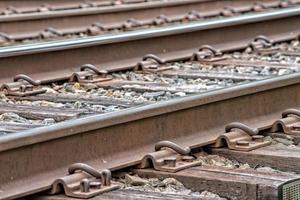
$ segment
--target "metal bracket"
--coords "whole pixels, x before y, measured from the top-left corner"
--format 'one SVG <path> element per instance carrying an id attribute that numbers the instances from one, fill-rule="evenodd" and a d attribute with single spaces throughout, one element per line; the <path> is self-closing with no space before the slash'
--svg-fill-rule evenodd
<path id="1" fill-rule="evenodd" d="M 262 135 L 258 135 L 259 132 L 258 129 L 253 129 L 249 127 L 244 124 L 238 122 L 234 122 L 229 124 L 225 127 L 225 133 L 218 137 L 215 144 L 211 145 L 211 147 L 216 148 L 227 146 L 229 149 L 241 151 L 249 151 L 262 147 L 263 147 L 268 145 L 272 143 L 269 141 L 264 141 L 264 136 Z"/>
<path id="2" fill-rule="evenodd" d="M 288 109 L 282 112 L 282 119 L 280 119 L 274 122 L 271 129 L 271 132 L 278 132 L 282 131 L 286 134 L 291 135 L 300 136 L 300 110 L 294 109 Z"/>
<path id="3" fill-rule="evenodd" d="M 228 7 L 224 7 L 223 10 L 221 10 L 220 14 L 227 17 L 231 17 L 235 15 L 236 13 L 235 9 L 233 7 L 227 6 Z"/>
<path id="4" fill-rule="evenodd" d="M 115 184 L 111 180 L 111 172 L 107 169 L 99 171 L 92 167 L 86 164 L 82 163 L 77 163 L 70 166 L 68 170 L 69 171 L 69 175 L 58 179 L 53 182 L 52 187 L 50 194 L 56 194 L 60 193 L 64 191 L 65 195 L 71 197 L 87 199 L 103 193 L 115 190 L 120 188 L 120 186 Z"/>
<path id="5" fill-rule="evenodd" d="M 221 51 L 209 45 L 204 45 L 199 48 L 198 52 L 194 53 L 191 57 L 191 60 L 194 61 L 210 62 L 214 62 L 226 59 L 228 58 L 221 55 L 223 55 Z"/>
<path id="6" fill-rule="evenodd" d="M 171 23 L 173 21 L 166 16 L 164 15 L 160 15 L 158 16 L 153 20 L 153 24 L 159 26 L 165 24 Z"/>
<path id="7" fill-rule="evenodd" d="M 4 45 L 9 43 L 13 40 L 12 39 L 8 34 L 0 32 L 0 45 Z"/>
<path id="8" fill-rule="evenodd" d="M 259 2 L 255 2 L 252 7 L 252 10 L 256 12 L 260 12 L 266 9 L 265 5 Z"/>
<path id="9" fill-rule="evenodd" d="M 160 171 L 170 172 L 174 173 L 181 170 L 192 167 L 201 165 L 201 161 L 198 161 L 196 157 L 191 155 L 191 149 L 188 147 L 183 148 L 180 146 L 172 142 L 168 141 L 161 141 L 155 145 L 155 152 L 150 153 L 143 157 L 141 164 L 137 167 L 144 169 L 145 168 L 153 167 L 155 170 Z"/>
<path id="10" fill-rule="evenodd" d="M 94 83 L 106 81 L 112 80 L 112 78 L 111 77 L 107 77 L 108 72 L 105 70 L 101 70 L 97 69 L 94 65 L 88 64 L 86 64 L 82 66 L 81 65 L 80 72 L 73 73 L 70 78 L 69 81 L 70 82 L 87 83 Z"/>
<path id="11" fill-rule="evenodd" d="M 15 76 L 13 82 L 4 84 L 1 86 L 0 91 L 4 92 L 5 95 L 14 96 L 22 96 L 20 97 L 34 95 L 44 93 L 47 91 L 44 89 L 36 88 L 41 85 L 41 81 L 37 80 L 37 81 L 34 80 L 28 76 L 23 74 L 18 74 L 20 75 Z"/>
<path id="12" fill-rule="evenodd" d="M 249 45 L 253 50 L 259 52 L 267 49 L 270 50 L 274 50 L 274 49 L 273 47 L 272 49 L 273 43 L 270 39 L 263 35 L 258 35 L 260 36 L 255 37 L 251 43 Z"/>
<path id="13" fill-rule="evenodd" d="M 166 63 L 165 62 L 164 60 L 153 54 L 148 54 L 143 57 L 141 62 L 138 62 L 134 70 L 136 71 L 140 70 L 144 72 L 156 73 L 159 72 L 168 70 L 172 70 L 174 68 L 171 66 L 161 66 Z"/>
<path id="14" fill-rule="evenodd" d="M 143 26 L 143 23 L 140 21 L 136 19 L 132 18 L 129 19 L 125 22 L 123 23 L 122 28 L 126 30 L 132 30 L 130 29 L 138 27 Z"/>

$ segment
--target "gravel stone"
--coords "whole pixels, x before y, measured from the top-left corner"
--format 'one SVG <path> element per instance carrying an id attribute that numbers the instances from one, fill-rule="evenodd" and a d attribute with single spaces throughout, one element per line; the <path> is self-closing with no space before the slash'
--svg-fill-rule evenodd
<path id="1" fill-rule="evenodd" d="M 70 85 L 66 85 L 64 88 L 66 92 L 75 93 L 76 92 L 74 88 Z"/>
<path id="2" fill-rule="evenodd" d="M 121 188 L 131 190 L 135 190 L 149 192 L 154 192 L 170 194 L 190 195 L 191 196 L 201 198 L 206 197 L 210 197 L 219 198 L 221 197 L 216 194 L 212 193 L 208 191 L 204 191 L 200 193 L 198 192 L 194 192 L 187 188 L 179 181 L 173 178 L 159 179 L 155 178 L 145 179 L 139 177 L 135 175 L 133 176 L 126 174 L 124 179 L 121 179 L 117 180 L 121 187 Z M 129 176 L 131 180 L 134 176 L 134 180 L 138 180 L 137 182 L 142 184 L 135 185 L 129 184 L 131 183 L 127 181 Z M 142 179 L 143 181 L 140 180 Z"/>
<path id="3" fill-rule="evenodd" d="M 181 186 L 182 188 L 183 184 L 177 180 L 173 178 L 167 178 L 163 180 L 162 183 L 163 183 L 167 186 L 168 185 Z"/>
<path id="4" fill-rule="evenodd" d="M 274 140 L 287 146 L 295 144 L 294 143 L 294 142 L 290 140 L 282 138 L 274 138 Z"/>
<path id="5" fill-rule="evenodd" d="M 138 176 L 132 176 L 128 174 L 125 175 L 125 179 L 127 183 L 128 184 L 134 186 L 140 186 L 145 185 L 149 182 L 145 179 L 143 179 Z"/>
<path id="6" fill-rule="evenodd" d="M 200 160 L 203 166 L 216 166 L 232 168 L 236 168 L 247 169 L 251 168 L 247 163 L 245 164 L 239 162 L 235 160 L 231 160 L 221 156 L 217 155 L 209 155 L 204 152 L 202 153 L 204 154 L 197 159 Z"/>
<path id="7" fill-rule="evenodd" d="M 87 97 L 99 97 L 112 98 L 116 100 L 123 100 L 138 103 L 149 103 L 169 100 L 174 98 L 187 96 L 192 94 L 205 92 L 242 84 L 250 82 L 250 80 L 223 78 L 189 78 L 178 75 L 169 75 L 158 73 L 154 73 L 138 71 L 129 71 L 125 72 L 118 72 L 110 73 L 108 76 L 119 80 L 141 82 L 143 86 L 137 85 L 124 85 L 120 89 L 116 86 L 103 87 L 99 87 L 95 84 L 91 83 L 81 85 L 80 83 L 69 83 L 59 84 L 57 83 L 41 87 L 46 90 L 46 93 L 53 94 L 72 94 L 81 95 Z M 204 64 L 194 61 L 177 61 L 164 64 L 174 70 L 179 70 L 184 73 L 192 72 L 211 73 L 217 74 L 238 75 L 257 76 L 262 78 L 266 78 L 288 74 L 300 71 L 300 69 L 290 69 L 282 67 L 280 68 L 231 65 L 221 66 L 209 64 Z M 42 101 L 20 101 L 8 98 L 4 93 L 0 93 L 0 102 L 22 105 L 21 104 L 37 106 L 43 106 L 61 108 L 74 108 L 72 109 L 83 108 L 97 112 L 112 112 L 120 110 L 125 108 L 118 106 L 110 106 L 98 104 L 96 105 L 78 101 L 74 103 L 61 103 Z M 250 61 L 284 63 L 289 63 L 300 64 L 300 56 L 291 56 L 278 53 L 271 55 L 259 55 L 250 48 L 248 48 L 244 51 L 239 51 L 223 55 L 230 58 L 247 60 Z M 0 120 L 13 121 L 23 121 L 27 123 L 37 123 L 52 124 L 52 121 L 48 119 L 42 120 L 33 120 L 11 116 L 13 114 L 1 115 Z M 284 50 L 293 51 L 300 51 L 300 43 L 297 39 L 288 43 L 286 42 L 275 44 L 274 47 Z M 288 138 L 278 139 L 273 139 L 270 137 L 266 137 L 265 140 L 269 140 L 274 144 L 280 143 L 290 147 L 295 147 L 294 143 L 289 142 L 293 140 Z M 237 163 L 226 163 L 219 159 L 212 159 L 208 161 L 220 166 L 233 165 Z M 160 87 L 165 87 L 167 91 L 160 91 Z M 160 85 L 157 90 L 152 83 Z"/>
<path id="8" fill-rule="evenodd" d="M 165 94 L 165 91 L 160 91 L 156 92 L 147 92 L 143 93 L 143 97 L 148 98 L 153 98 L 157 97 L 162 96 Z"/>
<path id="9" fill-rule="evenodd" d="M 54 124 L 56 121 L 52 118 L 46 118 L 44 119 L 43 119 L 42 123 L 46 125 Z"/>
<path id="10" fill-rule="evenodd" d="M 266 136 L 265 138 L 264 136 L 264 141 L 270 141 L 272 145 L 274 145 L 278 143 L 276 140 L 272 140 L 274 139 L 270 136 Z"/>
<path id="11" fill-rule="evenodd" d="M 284 75 L 291 73 L 291 70 L 285 69 L 280 69 L 278 72 L 278 74 L 279 76 Z"/>
<path id="12" fill-rule="evenodd" d="M 207 191 L 203 191 L 199 194 L 204 197 L 215 198 L 220 198 L 220 196 L 214 193 Z"/>
<path id="13" fill-rule="evenodd" d="M 92 91 L 90 90 L 95 89 L 99 87 L 95 84 L 89 83 L 86 84 L 82 87 L 87 91 Z"/>
<path id="14" fill-rule="evenodd" d="M 26 123 L 28 120 L 14 113 L 4 113 L 0 115 L 0 120 L 3 121 L 9 121 L 21 123 Z"/>
<path id="15" fill-rule="evenodd" d="M 175 96 L 183 97 L 187 95 L 186 94 L 185 92 L 178 92 L 174 94 L 176 95 Z"/>
<path id="16" fill-rule="evenodd" d="M 55 89 L 48 87 L 42 87 L 43 90 L 46 90 L 46 93 L 54 94 L 58 93 Z"/>

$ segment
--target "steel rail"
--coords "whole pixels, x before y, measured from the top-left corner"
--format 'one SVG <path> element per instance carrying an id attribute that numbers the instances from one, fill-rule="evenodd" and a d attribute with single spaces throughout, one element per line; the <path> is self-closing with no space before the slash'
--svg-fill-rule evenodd
<path id="1" fill-rule="evenodd" d="M 221 19 L 215 19 L 207 20 L 200 22 L 194 22 L 187 24 L 178 25 L 174 25 L 169 27 L 163 27 L 143 30 L 133 31 L 123 33 L 111 34 L 100 36 L 93 36 L 85 38 L 70 39 L 62 41 L 56 41 L 25 45 L 19 45 L 10 47 L 6 47 L 0 48 L 0 58 L 46 52 L 53 51 L 58 51 L 76 48 L 81 48 L 99 45 L 103 45 L 107 44 L 118 43 L 129 41 L 145 39 L 186 33 L 204 30 L 215 29 L 219 28 L 251 23 L 255 22 L 259 22 L 284 18 L 296 16 L 300 15 L 300 6 L 297 7 L 282 9 L 281 10 L 269 11 L 263 13 L 251 14 Z"/>
<path id="2" fill-rule="evenodd" d="M 238 119 L 243 123 L 258 128 L 265 128 L 266 124 L 271 124 L 280 117 L 279 112 L 288 108 L 297 108 L 299 104 L 299 98 L 297 92 L 300 86 L 300 73 L 265 80 L 186 97 L 134 108 L 117 112 L 68 121 L 51 126 L 39 128 L 5 136 L 0 138 L 0 159 L 4 161 L 0 163 L 0 167 L 5 173 L 0 174 L 0 187 L 4 192 L 0 193 L 0 198 L 16 198 L 49 189 L 53 179 L 64 175 L 66 166 L 76 162 L 85 162 L 93 164 L 100 168 L 109 168 L 113 170 L 132 165 L 137 164 L 146 153 L 152 151 L 151 146 L 161 140 L 174 140 L 186 146 L 193 148 L 214 142 L 219 134 L 224 133 L 224 125 Z M 223 45 L 223 50 L 232 51 L 237 47 Z M 244 40 L 240 48 L 246 47 L 249 42 Z M 188 125 L 182 127 L 182 123 Z M 285 36 L 285 40 L 289 38 Z M 51 151 L 48 149 L 56 149 Z"/>
<path id="3" fill-rule="evenodd" d="M 214 2 L 214 3 L 222 1 L 218 0 L 181 0 L 174 0 L 170 1 L 152 1 L 140 3 L 132 4 L 117 5 L 101 7 L 93 7 L 81 9 L 60 10 L 54 11 L 31 13 L 18 14 L 6 15 L 0 16 L 0 22 L 19 21 L 23 21 L 41 19 L 49 19 L 59 17 L 77 16 L 84 15 L 84 16 L 98 14 L 112 13 L 129 11 L 140 10 L 155 8 L 160 8 L 174 6 L 186 6 L 186 7 L 190 4 L 202 4 Z M 234 0 L 239 1 L 241 0 Z"/>
<path id="4" fill-rule="evenodd" d="M 133 19 L 140 21 L 155 21 L 157 17 L 162 15 L 172 19 L 174 18 L 178 20 L 182 17 L 184 21 L 186 21 L 185 16 L 191 14 L 191 12 L 198 13 L 205 18 L 205 16 L 220 16 L 230 9 L 232 9 L 234 14 L 239 14 L 239 12 L 255 12 L 255 8 L 260 5 L 264 11 L 276 8 L 279 9 L 282 2 L 277 0 L 262 2 L 258 5 L 254 3 L 254 0 L 241 1 L 237 0 L 231 1 L 227 0 L 223 1 L 217 0 L 212 1 L 186 0 L 163 1 L 152 1 L 140 3 L 126 4 L 102 7 L 92 7 L 88 8 L 63 10 L 42 12 L 4 15 L 0 16 L 0 20 L 1 24 L 0 28 L 0 32 L 9 36 L 13 42 L 28 38 L 35 38 L 47 30 L 47 28 L 51 28 L 75 37 L 78 32 L 88 35 L 97 35 L 102 33 L 96 32 L 97 24 L 101 24 L 102 28 L 111 30 L 111 27 L 119 27 L 112 29 L 116 30 L 120 28 L 122 29 L 122 25 L 126 24 L 128 20 Z M 24 25 L 22 29 L 22 33 L 19 32 L 19 26 L 20 22 Z M 287 6 L 288 7 L 295 6 L 299 3 L 294 3 Z"/>
<path id="5" fill-rule="evenodd" d="M 42 3 L 38 0 L 27 0 L 26 2 L 22 0 L 0 0 L 0 7 L 3 8 L 3 7 L 5 8 L 9 6 L 25 7 L 38 6 L 42 4 L 49 4 L 58 6 L 59 5 L 64 5 L 70 3 L 70 1 L 68 0 L 43 0 Z M 82 3 L 86 0 L 72 0 L 73 4 L 76 3 Z M 96 2 L 102 1 L 104 0 L 93 0 L 91 1 Z"/>
<path id="6" fill-rule="evenodd" d="M 252 127 L 265 128 L 266 124 L 272 124 L 274 120 L 280 118 L 280 111 L 293 107 L 298 107 L 300 100 L 297 92 L 300 87 L 300 73 L 284 76 L 241 85 L 229 88 L 153 104 L 119 112 L 69 121 L 46 127 L 39 128 L 5 136 L 0 138 L 0 157 L 4 162 L 0 162 L 0 167 L 2 171 L 0 178 L 2 192 L 0 198 L 15 198 L 49 189 L 52 181 L 56 178 L 64 175 L 66 166 L 75 162 L 85 162 L 93 164 L 99 168 L 108 168 L 114 170 L 137 164 L 144 154 L 153 151 L 151 147 L 155 143 L 161 140 L 175 140 L 180 144 L 194 148 L 200 145 L 206 145 L 214 142 L 219 134 L 224 133 L 224 125 L 237 119 Z"/>
<path id="7" fill-rule="evenodd" d="M 0 82 L 8 82 L 11 77 L 19 73 L 23 73 L 29 75 L 33 78 L 44 79 L 58 78 L 59 80 L 68 78 L 70 70 L 74 71 L 77 67 L 87 63 L 95 65 L 100 69 L 119 70 L 124 68 L 124 66 L 135 66 L 140 60 L 142 56 L 150 53 L 160 55 L 167 55 L 175 57 L 181 57 L 181 55 L 189 55 L 194 52 L 202 45 L 208 44 L 213 45 L 218 45 L 224 41 L 231 43 L 230 46 L 237 47 L 246 40 L 248 41 L 261 34 L 272 38 L 272 35 L 281 36 L 285 38 L 288 36 L 296 37 L 300 32 L 299 27 L 299 7 L 295 8 L 291 8 L 252 15 L 248 15 L 217 20 L 213 20 L 169 27 L 171 28 L 160 28 L 94 37 L 84 38 L 77 40 L 65 40 L 61 42 L 52 42 L 1 48 L 0 51 L 0 65 L 6 73 L 0 73 Z M 19 70 L 19 66 L 22 66 L 22 71 Z M 218 35 L 222 32 L 222 38 Z M 38 67 L 39 70 L 38 75 L 36 70 Z M 163 50 L 160 46 L 164 46 Z"/>
<path id="8" fill-rule="evenodd" d="M 0 174 L 0 187 L 3 192 L 0 193 L 0 199 L 15 198 L 25 196 L 50 189 L 52 183 L 54 179 L 65 175 L 67 166 L 76 162 L 82 162 L 89 163 L 98 168 L 107 168 L 114 170 L 129 166 L 138 164 L 145 154 L 154 150 L 152 145 L 161 140 L 171 140 L 192 148 L 212 143 L 216 140 L 217 136 L 224 132 L 224 125 L 236 120 L 256 128 L 269 128 L 265 124 L 270 124 L 281 117 L 281 111 L 290 108 L 298 108 L 300 101 L 298 93 L 300 86 L 300 73 L 264 80 L 182 98 L 176 99 L 112 113 L 64 122 L 47 127 L 43 127 L 5 136 L 0 138 L 0 169 L 4 172 Z M 249 42 L 243 37 L 230 39 L 228 44 L 223 46 L 228 48 L 233 40 L 232 49 L 245 47 Z M 282 15 L 289 19 L 298 20 L 299 9 L 294 15 Z M 282 33 L 297 30 L 294 26 L 281 32 Z M 278 18 L 271 18 L 281 20 L 281 23 L 287 22 Z M 254 21 L 248 21 L 252 26 Z M 277 34 L 269 32 L 271 36 Z M 249 35 L 257 33 L 254 31 Z M 294 20 L 293 24 L 298 24 Z M 240 43 L 237 39 L 241 39 Z"/>
<path id="9" fill-rule="evenodd" d="M 62 39 L 71 37 L 75 38 L 87 36 L 101 35 L 118 31 L 128 31 L 131 29 L 142 29 L 148 26 L 158 27 L 162 25 L 167 26 L 175 23 L 186 23 L 190 21 L 200 21 L 204 19 L 221 16 L 242 15 L 243 13 L 256 12 L 257 6 L 261 7 L 262 11 L 281 8 L 282 1 L 273 2 L 266 4 L 260 4 L 258 5 L 251 2 L 244 2 L 240 7 L 241 2 L 237 1 L 231 2 L 223 1 L 219 2 L 213 1 L 204 2 L 200 1 L 190 2 L 185 2 L 182 4 L 178 1 L 173 2 L 174 6 L 161 6 L 150 8 L 140 8 L 140 6 L 134 7 L 133 10 L 121 12 L 116 9 L 108 13 L 102 14 L 92 14 L 88 13 L 81 17 L 78 15 L 70 16 L 67 14 L 54 19 L 55 18 L 44 18 L 43 16 L 48 14 L 38 14 L 39 19 L 31 18 L 26 21 L 27 15 L 13 15 L 7 18 L 13 20 L 18 16 L 20 20 L 1 23 L 0 30 L 0 40 L 1 46 L 6 46 L 20 44 L 28 40 L 32 40 L 35 42 L 51 40 Z M 22 33 L 19 32 L 19 23 L 23 24 Z M 298 3 L 284 6 L 282 7 L 289 7 L 297 5 Z M 228 3 L 233 4 L 229 7 L 225 7 Z"/>

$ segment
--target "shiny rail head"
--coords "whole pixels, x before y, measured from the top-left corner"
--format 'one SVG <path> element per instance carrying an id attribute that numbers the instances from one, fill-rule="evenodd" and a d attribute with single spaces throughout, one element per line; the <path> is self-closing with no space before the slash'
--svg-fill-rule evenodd
<path id="1" fill-rule="evenodd" d="M 138 30 L 119 33 L 113 34 L 108 34 L 97 36 L 93 36 L 82 38 L 69 39 L 58 41 L 43 42 L 34 44 L 22 45 L 18 45 L 9 47 L 4 47 L 0 49 L 0 58 L 7 57 L 24 55 L 47 52 L 54 51 L 64 50 L 76 48 L 80 48 L 99 45 L 110 44 L 127 41 L 131 41 L 143 39 L 161 37 L 198 31 L 211 29 L 231 26 L 263 21 L 296 16 L 300 16 L 300 6 L 290 8 L 286 8 L 279 10 L 275 10 L 264 12 L 252 14 L 246 14 L 241 16 L 237 16 L 221 19 L 215 19 L 196 22 L 192 22 L 187 24 L 175 25 L 144 30 Z"/>
<path id="2" fill-rule="evenodd" d="M 300 179 L 296 179 L 298 180 L 295 180 L 285 183 L 282 185 L 280 187 L 278 196 L 280 200 L 285 200 L 300 199 Z"/>

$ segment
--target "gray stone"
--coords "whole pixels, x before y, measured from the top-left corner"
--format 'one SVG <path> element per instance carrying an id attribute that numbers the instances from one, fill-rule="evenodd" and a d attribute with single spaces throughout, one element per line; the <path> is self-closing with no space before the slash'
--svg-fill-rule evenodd
<path id="1" fill-rule="evenodd" d="M 295 143 L 292 141 L 287 139 L 281 138 L 275 138 L 273 139 L 279 143 L 281 143 L 287 146 L 289 145 L 293 145 Z"/>
<path id="2" fill-rule="evenodd" d="M 173 95 L 177 96 L 182 97 L 186 96 L 186 93 L 184 92 L 177 92 Z"/>
<path id="3" fill-rule="evenodd" d="M 159 91 L 157 92 L 145 92 L 143 95 L 143 97 L 148 98 L 150 98 L 162 96 L 166 93 L 163 91 Z"/>
<path id="4" fill-rule="evenodd" d="M 98 86 L 94 84 L 90 83 L 86 84 L 83 86 L 86 91 L 90 91 L 90 90 L 98 88 Z"/>
<path id="5" fill-rule="evenodd" d="M 291 71 L 287 69 L 280 69 L 278 72 L 278 74 L 279 76 L 289 74 Z"/>
<path id="6" fill-rule="evenodd" d="M 170 185 L 183 186 L 183 184 L 177 180 L 173 178 L 167 178 L 162 181 L 165 185 Z"/>
<path id="7" fill-rule="evenodd" d="M 125 175 L 125 180 L 127 184 L 135 186 L 140 186 L 145 185 L 149 182 L 148 181 L 137 176 L 132 176 L 128 174 Z"/>
<path id="8" fill-rule="evenodd" d="M 74 87 L 70 85 L 66 85 L 64 88 L 66 92 L 75 93 L 76 92 L 74 88 L 72 88 Z"/>
<path id="9" fill-rule="evenodd" d="M 54 122 L 56 121 L 52 118 L 46 118 L 44 119 L 43 119 L 42 123 L 47 125 L 52 124 L 56 123 Z"/>

